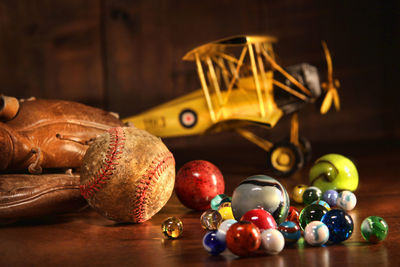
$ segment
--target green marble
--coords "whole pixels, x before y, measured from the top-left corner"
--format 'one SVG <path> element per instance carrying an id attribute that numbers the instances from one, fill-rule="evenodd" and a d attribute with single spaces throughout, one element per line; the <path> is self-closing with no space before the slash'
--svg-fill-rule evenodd
<path id="1" fill-rule="evenodd" d="M 357 189 L 359 181 L 358 172 L 356 167 L 352 161 L 346 157 L 338 154 L 327 154 L 317 160 L 313 166 L 310 171 L 309 178 L 310 184 L 319 188 L 324 192 L 331 189 L 338 190 L 345 190 L 354 191 Z"/>
<path id="2" fill-rule="evenodd" d="M 313 221 L 320 221 L 323 215 L 327 213 L 328 209 L 318 204 L 312 204 L 308 206 L 307 206 L 300 212 L 299 219 L 301 229 L 304 230 L 307 224 L 308 224 Z"/>
<path id="3" fill-rule="evenodd" d="M 377 243 L 384 240 L 387 236 L 388 232 L 388 225 L 385 220 L 380 217 L 376 216 L 370 216 L 365 219 L 364 220 L 361 225 L 361 233 L 364 239 L 372 243 Z"/>
<path id="4" fill-rule="evenodd" d="M 312 203 L 320 200 L 322 196 L 322 192 L 318 187 L 312 186 L 306 189 L 303 194 L 303 201 L 305 205 L 309 205 L 312 204 Z"/>
<path id="5" fill-rule="evenodd" d="M 214 210 L 218 210 L 218 208 L 222 202 L 225 198 L 228 198 L 228 196 L 224 194 L 220 194 L 216 196 L 211 200 L 210 204 L 212 209 Z"/>
<path id="6" fill-rule="evenodd" d="M 316 204 L 324 206 L 326 209 L 327 207 L 328 212 L 331 208 L 330 205 L 326 202 L 322 200 L 317 200 L 319 201 L 315 201 L 310 204 Z"/>

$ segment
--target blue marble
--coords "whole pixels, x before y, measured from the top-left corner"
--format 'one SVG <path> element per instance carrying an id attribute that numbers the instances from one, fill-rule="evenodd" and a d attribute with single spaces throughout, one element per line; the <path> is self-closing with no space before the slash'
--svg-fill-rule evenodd
<path id="1" fill-rule="evenodd" d="M 301 236 L 301 234 L 300 227 L 295 223 L 291 221 L 286 221 L 284 222 L 278 226 L 278 229 L 282 234 L 285 240 L 286 245 L 287 244 L 296 243 Z"/>
<path id="2" fill-rule="evenodd" d="M 346 240 L 351 236 L 353 232 L 354 224 L 352 219 L 350 215 L 345 212 L 345 211 L 337 209 L 333 209 L 329 211 L 324 215 L 323 214 L 321 221 L 328 227 L 329 231 L 329 241 L 334 243 L 338 243 L 342 242 Z"/>
<path id="3" fill-rule="evenodd" d="M 207 252 L 208 252 L 213 255 L 217 255 L 223 252 L 226 248 L 226 243 L 225 241 L 218 238 L 217 237 L 217 231 L 215 230 L 213 231 L 211 231 L 207 232 L 203 238 L 203 246 Z"/>
<path id="4" fill-rule="evenodd" d="M 328 190 L 324 192 L 322 199 L 326 202 L 332 207 L 334 207 L 336 206 L 336 202 L 338 197 L 338 192 L 335 190 Z"/>

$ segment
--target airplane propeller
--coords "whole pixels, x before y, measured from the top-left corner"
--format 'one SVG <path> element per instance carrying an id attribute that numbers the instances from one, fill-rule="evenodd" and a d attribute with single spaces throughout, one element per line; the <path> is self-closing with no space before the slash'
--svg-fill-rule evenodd
<path id="1" fill-rule="evenodd" d="M 325 56 L 327 63 L 327 67 L 328 71 L 327 76 L 327 82 L 323 82 L 321 85 L 325 92 L 325 96 L 322 102 L 321 108 L 320 109 L 320 113 L 323 114 L 327 113 L 331 106 L 333 101 L 336 110 L 339 111 L 340 109 L 340 99 L 337 90 L 340 86 L 340 84 L 338 80 L 337 79 L 333 79 L 333 74 L 332 61 L 331 56 L 329 50 L 325 41 L 322 41 L 323 51 L 324 49 Z"/>

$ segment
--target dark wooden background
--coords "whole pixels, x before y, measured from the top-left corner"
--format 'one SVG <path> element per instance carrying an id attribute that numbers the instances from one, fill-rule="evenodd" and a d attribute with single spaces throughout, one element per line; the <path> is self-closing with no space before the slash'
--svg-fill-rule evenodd
<path id="1" fill-rule="evenodd" d="M 346 141 L 384 139 L 398 140 L 400 133 L 399 85 L 397 77 L 399 72 L 398 56 L 399 40 L 399 9 L 397 1 L 356 1 L 334 0 L 327 1 L 311 0 L 292 1 L 286 0 L 263 0 L 245 1 L 235 0 L 171 1 L 137 0 L 95 0 L 91 1 L 67 0 L 24 0 L 14 1 L 0 0 L 0 92 L 22 98 L 33 97 L 73 100 L 120 113 L 121 117 L 133 115 L 153 106 L 190 92 L 200 86 L 193 63 L 181 61 L 182 56 L 197 45 L 236 34 L 266 34 L 278 36 L 279 42 L 275 47 L 279 62 L 285 65 L 308 62 L 319 67 L 323 79 L 327 73 L 320 41 L 326 40 L 333 55 L 334 74 L 341 82 L 340 94 L 343 107 L 341 113 L 331 112 L 324 116 L 319 115 L 313 106 L 308 107 L 300 115 L 302 132 L 313 141 Z M 274 132 L 277 136 L 286 133 L 289 120 L 283 120 Z"/>

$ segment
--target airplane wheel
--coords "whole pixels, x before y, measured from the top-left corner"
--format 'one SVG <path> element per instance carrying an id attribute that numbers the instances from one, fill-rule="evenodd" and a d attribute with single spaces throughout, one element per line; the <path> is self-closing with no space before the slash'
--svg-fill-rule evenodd
<path id="1" fill-rule="evenodd" d="M 278 175 L 287 176 L 291 174 L 300 168 L 304 165 L 304 159 L 302 151 L 298 147 L 293 144 L 289 142 L 281 142 L 276 144 L 271 150 L 269 157 L 269 164 L 271 167 Z"/>
<path id="2" fill-rule="evenodd" d="M 312 147 L 310 141 L 306 138 L 302 136 L 299 137 L 300 149 L 303 155 L 304 163 L 306 163 L 310 162 L 312 154 Z M 286 137 L 283 142 L 289 142 L 290 138 L 291 137 Z"/>

